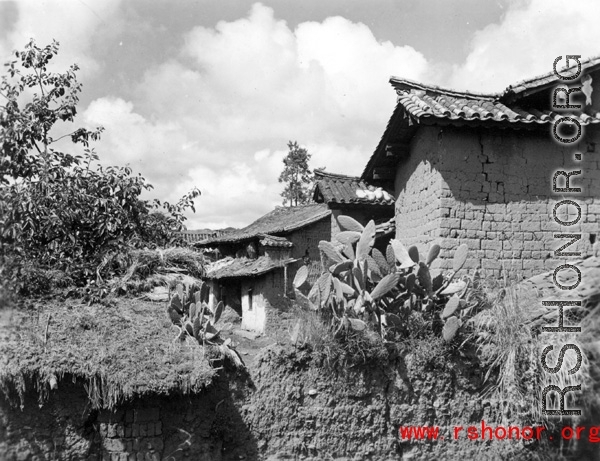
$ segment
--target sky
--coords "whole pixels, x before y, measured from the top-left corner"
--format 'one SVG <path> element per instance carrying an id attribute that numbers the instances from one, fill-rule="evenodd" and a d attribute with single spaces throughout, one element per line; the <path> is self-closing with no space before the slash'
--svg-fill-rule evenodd
<path id="1" fill-rule="evenodd" d="M 551 71 L 554 59 L 559 55 L 578 54 L 584 59 L 600 54 L 600 2 L 545 0 L 369 0 L 267 0 L 260 2 L 237 0 L 0 0 L 0 58 L 6 62 L 33 37 L 42 46 L 55 39 L 62 45 L 52 70 L 60 71 L 77 62 L 83 91 L 74 127 L 59 127 L 67 132 L 81 126 L 106 128 L 101 140 L 94 146 L 103 164 L 129 166 L 155 186 L 148 197 L 174 202 L 196 186 L 203 194 L 195 200 L 196 214 L 188 214 L 188 229 L 243 227 L 281 204 L 279 176 L 290 139 L 306 147 L 312 156 L 311 167 L 349 175 L 359 175 L 380 139 L 395 104 L 395 94 L 388 82 L 392 75 L 459 90 L 499 93 L 514 82 Z"/>

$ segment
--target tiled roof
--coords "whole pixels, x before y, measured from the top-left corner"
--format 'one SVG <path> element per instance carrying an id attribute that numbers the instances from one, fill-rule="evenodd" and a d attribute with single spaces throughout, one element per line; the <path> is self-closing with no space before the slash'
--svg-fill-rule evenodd
<path id="1" fill-rule="evenodd" d="M 325 204 L 311 204 L 294 207 L 279 207 L 260 218 L 245 228 L 233 231 L 218 237 L 205 240 L 196 244 L 196 246 L 208 246 L 225 243 L 236 243 L 257 238 L 264 234 L 271 235 L 286 234 L 331 216 L 331 212 Z"/>
<path id="2" fill-rule="evenodd" d="M 207 269 L 207 273 L 206 278 L 216 280 L 226 278 L 251 277 L 262 275 L 267 273 L 273 270 L 284 266 L 294 261 L 293 259 L 275 261 L 267 256 L 262 256 L 256 259 L 240 258 L 226 258 L 210 265 Z"/>
<path id="3" fill-rule="evenodd" d="M 361 179 L 357 177 L 348 176 L 330 173 L 320 170 L 315 170 L 315 185 L 314 200 L 322 200 L 326 203 L 372 205 L 394 205 L 394 196 L 386 192 L 386 193 L 369 194 L 365 196 L 365 191 L 375 191 L 375 187 L 371 186 Z M 357 195 L 357 190 L 361 197 Z"/>
<path id="4" fill-rule="evenodd" d="M 494 126 L 501 128 L 531 128 L 548 126 L 565 115 L 564 112 L 553 111 L 532 100 L 528 96 L 547 90 L 562 81 L 552 72 L 509 86 L 503 93 L 491 94 L 483 94 L 456 91 L 396 77 L 391 77 L 390 81 L 397 94 L 397 104 L 375 151 L 369 160 L 361 176 L 366 181 L 381 180 L 375 169 L 395 168 L 398 158 L 408 154 L 410 141 L 420 125 Z M 600 112 L 579 112 L 568 116 L 576 119 L 582 126 L 600 124 Z M 600 69 L 600 56 L 582 62 L 582 68 L 588 73 Z M 563 75 L 570 73 L 568 69 L 557 69 Z M 391 156 L 387 146 L 395 146 Z"/>
<path id="5" fill-rule="evenodd" d="M 501 97 L 504 100 L 514 100 L 526 96 L 530 94 L 555 85 L 562 82 L 553 72 L 548 73 L 518 82 L 508 87 Z M 589 73 L 600 68 L 600 56 L 596 56 L 588 59 L 581 62 L 582 74 Z M 562 75 L 566 76 L 571 75 L 576 71 L 577 65 L 576 63 L 568 68 L 560 68 L 557 63 L 557 71 Z M 559 62 L 564 63 L 564 59 Z M 576 61 L 570 60 L 570 63 Z M 564 83 L 570 83 L 568 81 Z"/>
<path id="6" fill-rule="evenodd" d="M 270 235 L 264 234 L 260 236 L 263 238 L 259 242 L 261 246 L 268 247 L 276 247 L 291 248 L 294 244 L 284 237 L 278 237 Z"/>
<path id="7" fill-rule="evenodd" d="M 451 96 L 443 91 L 437 94 L 421 89 L 403 89 L 397 88 L 398 100 L 399 105 L 409 114 L 420 121 L 438 121 L 442 120 L 455 121 L 495 122 L 517 124 L 549 124 L 563 117 L 564 113 L 547 110 L 524 109 L 515 104 L 508 106 L 491 96 L 481 96 L 477 97 L 467 96 Z M 600 123 L 600 113 L 589 115 L 582 113 L 578 115 L 569 115 L 584 125 Z"/>

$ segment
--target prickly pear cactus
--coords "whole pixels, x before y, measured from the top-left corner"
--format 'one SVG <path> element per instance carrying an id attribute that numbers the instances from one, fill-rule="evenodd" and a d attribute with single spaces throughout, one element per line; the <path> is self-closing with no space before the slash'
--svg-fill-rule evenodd
<path id="1" fill-rule="evenodd" d="M 231 360 L 239 368 L 246 368 L 239 355 L 231 345 L 230 339 L 224 341 L 220 336 L 220 332 L 213 326 L 220 320 L 224 307 L 223 303 L 219 301 L 213 313 L 208 305 L 208 296 L 209 292 L 207 284 L 201 281 L 198 289 L 192 293 L 190 288 L 185 288 L 182 283 L 176 286 L 175 293 L 168 303 L 167 312 L 171 321 L 178 329 L 176 340 L 184 341 L 188 337 L 194 338 L 199 345 L 212 347 L 218 349 L 220 356 Z"/>

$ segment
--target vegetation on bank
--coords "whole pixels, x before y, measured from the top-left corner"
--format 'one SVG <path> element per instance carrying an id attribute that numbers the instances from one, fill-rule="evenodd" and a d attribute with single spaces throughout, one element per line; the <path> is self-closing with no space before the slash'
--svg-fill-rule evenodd
<path id="1" fill-rule="evenodd" d="M 58 51 L 58 43 L 41 48 L 31 41 L 9 64 L 0 84 L 0 146 L 0 281 L 0 304 L 12 296 L 37 296 L 51 293 L 88 302 L 88 306 L 72 299 L 63 305 L 39 300 L 29 309 L 13 311 L 15 328 L 0 334 L 0 391 L 22 395 L 32 384 L 43 396 L 65 376 L 84 380 L 94 407 L 112 407 L 138 393 L 194 392 L 210 382 L 217 370 L 209 365 L 227 359 L 242 369 L 240 358 L 214 327 L 224 306 L 208 310 L 206 287 L 197 281 L 204 275 L 203 255 L 183 246 L 177 234 L 200 191 L 194 190 L 174 204 L 143 200 L 140 196 L 152 186 L 127 168 L 101 166 L 91 143 L 99 140 L 102 130 L 72 129 L 81 86 L 76 79 L 77 65 L 62 73 L 50 72 L 47 67 Z M 504 404 L 505 416 L 515 423 L 543 420 L 539 412 L 540 392 L 548 383 L 548 375 L 541 372 L 540 352 L 554 340 L 541 332 L 541 326 L 558 324 L 558 310 L 543 310 L 537 296 L 529 296 L 507 283 L 494 289 L 476 274 L 464 275 L 461 271 L 469 255 L 466 246 L 459 246 L 453 254 L 452 269 L 445 272 L 431 270 L 441 248 L 434 244 L 426 256 L 394 239 L 384 253 L 375 248 L 375 223 L 364 226 L 343 215 L 338 219 L 343 230 L 334 242 L 321 242 L 324 272 L 312 287 L 307 286 L 307 270 L 299 270 L 294 282 L 299 321 L 291 333 L 292 344 L 319 353 L 328 366 L 345 368 L 367 363 L 388 364 L 408 352 L 425 371 L 432 371 L 451 354 L 473 356 L 484 376 L 484 395 Z M 583 334 L 568 339 L 587 353 L 577 375 L 560 372 L 552 383 L 561 387 L 584 382 L 581 400 L 567 399 L 567 405 L 598 411 L 600 313 L 597 294 L 592 292 L 582 310 L 567 312 L 568 322 L 584 324 Z M 129 297 L 125 303 L 115 295 L 144 293 L 160 285 L 167 289 L 170 320 L 163 310 Z M 563 370 L 572 369 L 573 356 L 566 355 Z M 94 306 L 90 301 L 105 300 L 115 294 L 113 301 Z M 63 152 L 69 143 L 79 154 Z M 174 342 L 172 323 L 179 328 Z"/>
<path id="2" fill-rule="evenodd" d="M 211 382 L 216 372 L 209 359 L 210 352 L 189 341 L 173 341 L 172 326 L 164 309 L 138 299 L 118 297 L 123 294 L 136 295 L 159 286 L 168 294 L 179 284 L 197 280 L 205 273 L 203 255 L 186 247 L 177 232 L 183 228 L 185 210 L 194 209 L 194 199 L 201 193 L 195 188 L 174 204 L 141 198 L 143 193 L 153 188 L 141 175 L 135 175 L 129 167 L 104 167 L 91 145 L 100 139 L 102 127 L 92 130 L 74 127 L 81 86 L 76 77 L 78 68 L 75 64 L 63 73 L 51 71 L 51 63 L 60 49 L 57 41 L 43 48 L 32 41 L 21 51 L 17 51 L 0 80 L 0 317 L 3 327 L 0 332 L 0 392 L 22 396 L 27 390 L 36 389 L 42 399 L 65 378 L 82 380 L 93 406 L 110 408 L 133 396 L 147 393 L 196 392 Z"/>
<path id="3" fill-rule="evenodd" d="M 174 204 L 143 200 L 140 195 L 153 187 L 140 175 L 134 175 L 129 167 L 105 167 L 99 164 L 99 158 L 90 144 L 99 140 L 103 129 L 73 128 L 81 86 L 76 77 L 78 66 L 72 65 L 67 72 L 57 73 L 49 70 L 50 63 L 60 50 L 57 42 L 42 48 L 32 41 L 23 50 L 13 53 L 16 59 L 6 64 L 6 73 L 0 79 L 0 144 L 2 148 L 0 163 L 0 263 L 6 288 L 23 295 L 39 295 L 57 287 L 76 286 L 81 293 L 102 297 L 104 281 L 118 274 L 126 263 L 129 252 L 136 248 L 153 248 L 176 244 L 185 219 L 184 211 L 194 208 L 193 201 L 200 193 L 196 188 Z M 70 145 L 74 153 L 64 151 Z"/>
<path id="4" fill-rule="evenodd" d="M 423 365 L 423 371 L 441 369 L 438 360 L 449 361 L 449 355 L 471 360 L 482 377 L 482 397 L 496 402 L 501 417 L 516 424 L 544 423 L 551 429 L 561 425 L 541 413 L 542 390 L 549 385 L 558 385 L 561 389 L 581 383 L 584 392 L 567 395 L 566 407 L 583 409 L 582 419 L 572 418 L 562 423 L 577 424 L 599 408 L 595 390 L 600 386 L 598 366 L 600 327 L 599 289 L 600 263 L 592 258 L 582 263 L 591 290 L 577 294 L 584 301 L 582 309 L 565 311 L 565 323 L 585 325 L 583 333 L 566 338 L 542 332 L 542 326 L 558 325 L 559 310 L 543 307 L 540 298 L 540 284 L 514 284 L 506 280 L 497 282 L 483 279 L 476 273 L 457 277 L 468 256 L 466 246 L 459 246 L 455 252 L 451 271 L 430 271 L 431 264 L 439 256 L 439 246 L 433 244 L 426 258 L 421 257 L 416 247 L 405 248 L 399 241 L 393 239 L 384 255 L 374 247 L 374 224 L 361 225 L 348 216 L 339 216 L 339 222 L 343 229 L 337 238 L 338 244 L 323 241 L 319 244 L 323 254 L 323 274 L 310 290 L 306 285 L 306 270 L 300 270 L 294 281 L 297 303 L 305 308 L 302 317 L 291 334 L 292 340 L 300 349 L 308 348 L 321 357 L 327 366 L 345 368 L 363 364 L 388 364 L 396 358 L 410 356 Z M 559 373 L 552 375 L 543 372 L 540 357 L 541 351 L 550 344 L 557 352 L 565 341 L 579 346 L 586 354 L 577 374 L 569 374 L 577 359 L 575 354 L 566 354 Z M 556 296 L 550 275 L 544 294 Z"/>

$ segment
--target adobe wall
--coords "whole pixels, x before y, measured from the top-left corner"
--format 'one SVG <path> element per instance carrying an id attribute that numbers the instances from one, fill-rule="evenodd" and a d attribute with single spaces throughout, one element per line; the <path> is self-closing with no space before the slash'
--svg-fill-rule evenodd
<path id="1" fill-rule="evenodd" d="M 421 129 L 413 141 L 410 158 L 399 164 L 396 176 L 396 192 L 397 237 L 407 245 L 417 244 L 424 253 L 432 242 L 438 241 L 443 248 L 440 267 L 449 269 L 454 248 L 465 242 L 471 250 L 466 267 L 481 269 L 487 276 L 499 276 L 504 271 L 515 277 L 528 277 L 560 265 L 553 252 L 569 240 L 554 238 L 554 233 L 582 233 L 582 239 L 566 251 L 581 251 L 584 257 L 592 253 L 592 242 L 598 237 L 600 212 L 600 137 L 597 129 L 585 126 L 583 139 L 576 148 L 563 146 L 554 141 L 549 130 L 535 131 L 426 127 Z M 564 199 L 573 200 L 581 206 L 581 220 L 573 226 L 561 226 L 553 220 L 553 205 Z M 582 187 L 581 194 L 558 194 L 552 192 L 553 175 L 560 168 L 567 171 L 582 170 L 582 175 L 571 178 L 570 187 Z M 576 161 L 573 154 L 576 149 L 582 153 L 582 161 Z M 566 221 L 563 207 L 559 210 L 558 217 Z M 558 187 L 564 186 L 564 180 L 559 180 Z"/>
<path id="2" fill-rule="evenodd" d="M 30 391 L 26 394 L 22 409 L 14 405 L 18 398 L 10 399 L 14 406 L 0 393 L 0 458 L 4 461 L 38 459 L 51 460 L 55 459 L 128 461 L 145 460 L 157 461 L 167 459 L 174 461 L 188 459 L 211 461 L 238 459 L 238 453 L 247 453 L 252 450 L 255 444 L 235 406 L 226 379 L 218 378 L 212 387 L 198 394 L 187 396 L 150 396 L 136 399 L 113 410 L 91 410 L 82 380 L 75 383 L 69 377 L 59 382 L 58 389 L 50 392 L 48 400 L 39 407 L 37 393 Z"/>
<path id="3" fill-rule="evenodd" d="M 283 269 L 277 269 L 259 277 L 242 280 L 242 321 L 241 328 L 261 333 L 267 331 L 270 336 L 275 337 L 280 334 L 287 335 L 290 325 L 294 323 L 296 318 L 291 311 L 292 302 L 286 295 L 285 274 Z M 296 264 L 288 269 L 287 290 L 293 285 L 289 273 L 295 273 Z M 249 309 L 249 299 L 248 292 L 252 288 L 253 296 L 252 309 Z"/>
<path id="4" fill-rule="evenodd" d="M 400 163 L 397 169 L 395 181 L 396 201 L 396 238 L 400 239 L 406 246 L 417 245 L 422 253 L 429 243 L 438 239 L 441 226 L 441 186 L 442 180 L 441 173 L 437 168 L 440 157 L 437 144 L 432 137 L 433 133 L 429 130 L 422 130 L 413 138 L 412 145 L 415 153 Z"/>
<path id="5" fill-rule="evenodd" d="M 331 241 L 332 237 L 331 216 L 330 216 L 294 232 L 287 237 L 293 244 L 291 258 L 303 258 L 307 250 L 310 261 L 309 266 L 309 282 L 314 283 L 321 273 L 321 267 L 320 252 L 317 246 L 321 240 Z M 296 272 L 292 271 L 288 275 L 292 281 Z"/>

